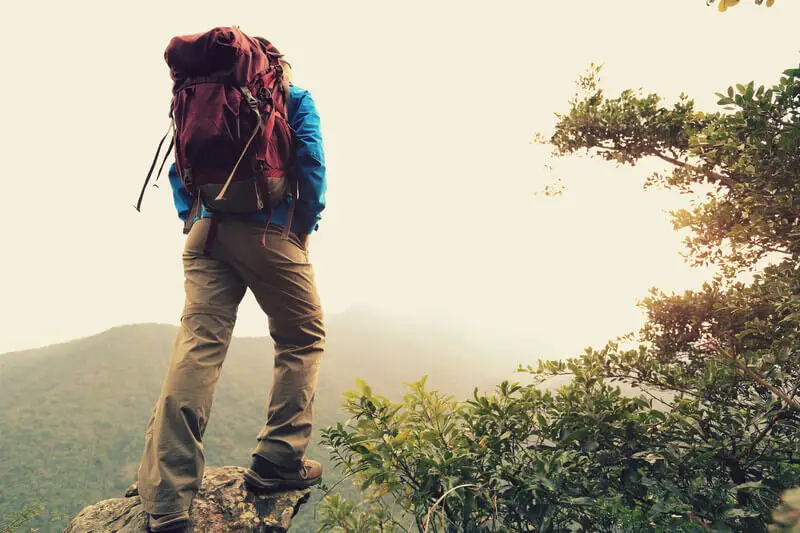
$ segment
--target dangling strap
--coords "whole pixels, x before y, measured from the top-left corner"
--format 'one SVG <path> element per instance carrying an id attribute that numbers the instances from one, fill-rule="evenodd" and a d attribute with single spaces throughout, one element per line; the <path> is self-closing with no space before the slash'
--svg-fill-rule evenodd
<path id="1" fill-rule="evenodd" d="M 140 212 L 144 194 L 158 159 L 159 154 L 164 143 L 164 142 L 172 129 L 172 122 L 167 131 L 160 141 L 158 145 L 157 150 L 155 154 L 147 175 L 138 199 L 135 209 Z M 173 144 L 172 141 L 170 144 L 170 150 Z"/>
<path id="2" fill-rule="evenodd" d="M 189 233 L 193 225 L 196 218 L 200 215 L 201 209 L 201 201 L 198 194 L 195 198 L 185 220 L 183 232 L 185 234 Z"/>
<path id="3" fill-rule="evenodd" d="M 297 180 L 290 178 L 291 186 L 292 189 L 291 194 L 291 202 L 289 206 L 284 228 L 283 230 L 282 237 L 283 240 L 288 240 L 292 225 L 294 212 L 297 201 L 298 196 L 297 187 Z"/>
<path id="4" fill-rule="evenodd" d="M 173 134 L 170 141 L 168 148 L 162 160 L 159 170 L 153 183 L 154 187 L 158 188 L 157 183 L 163 170 L 165 163 L 173 148 L 175 143 L 175 135 Z"/>
<path id="5" fill-rule="evenodd" d="M 207 257 L 211 257 L 212 252 L 215 241 L 217 236 L 218 226 L 218 218 L 213 214 L 210 218 L 210 223 L 208 232 L 204 244 L 203 255 Z"/>
<path id="6" fill-rule="evenodd" d="M 248 149 L 254 138 L 262 126 L 260 119 L 258 125 L 249 139 L 234 167 L 227 179 L 220 192 L 215 199 L 216 201 L 222 200 L 224 195 L 232 180 L 237 169 Z"/>

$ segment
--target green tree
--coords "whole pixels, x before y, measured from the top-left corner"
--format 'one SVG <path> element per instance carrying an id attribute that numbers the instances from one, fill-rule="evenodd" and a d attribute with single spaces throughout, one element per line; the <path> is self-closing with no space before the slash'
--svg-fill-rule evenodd
<path id="1" fill-rule="evenodd" d="M 0 524 L 0 533 L 11 533 L 18 530 L 24 525 L 40 515 L 44 509 L 42 506 L 37 504 L 26 508 L 11 515 L 5 524 Z"/>
<path id="2" fill-rule="evenodd" d="M 725 531 L 766 532 L 775 512 L 774 528 L 789 527 L 796 514 L 795 493 L 780 493 L 800 484 L 800 226 L 800 69 L 788 69 L 772 88 L 739 83 L 719 95 L 720 112 L 701 113 L 687 96 L 667 107 L 658 96 L 629 90 L 608 99 L 599 86 L 595 67 L 579 81 L 580 92 L 570 102 L 570 111 L 560 116 L 551 141 L 557 156 L 585 152 L 625 166 L 650 157 L 670 163 L 671 171 L 649 176 L 644 183 L 686 192 L 705 191 L 705 199 L 672 215 L 676 229 L 688 229 L 687 259 L 696 265 L 719 265 L 723 274 L 700 290 L 668 295 L 656 290 L 642 302 L 649 319 L 641 331 L 623 338 L 637 347 L 623 350 L 616 341 L 569 360 L 545 362 L 527 370 L 533 381 L 525 384 L 502 383 L 494 393 L 461 402 L 424 389 L 424 381 L 410 386 L 409 393 L 399 404 L 375 394 L 364 384 L 345 401 L 352 422 L 327 429 L 323 438 L 345 473 L 355 476 L 375 501 L 386 500 L 383 510 L 397 506 L 411 517 L 405 525 L 423 531 Z M 542 389 L 546 379 L 558 375 L 571 375 L 571 383 L 555 391 Z M 617 381 L 639 388 L 638 398 L 622 395 Z M 734 275 L 748 269 L 755 277 L 749 284 L 734 281 Z M 340 500 L 328 508 L 330 512 L 346 510 Z"/>
<path id="3" fill-rule="evenodd" d="M 675 166 L 671 172 L 652 175 L 646 183 L 689 192 L 703 186 L 712 187 L 705 202 L 699 203 L 692 209 L 674 213 L 675 229 L 688 228 L 693 235 L 686 241 L 689 257 L 695 264 L 716 264 L 726 268 L 726 275 L 751 266 L 772 253 L 795 261 L 800 250 L 800 229 L 798 225 L 798 180 L 800 168 L 798 99 L 800 95 L 800 69 L 789 69 L 774 87 L 755 87 L 753 82 L 737 85 L 718 95 L 724 111 L 707 114 L 696 110 L 694 102 L 685 96 L 672 106 L 664 106 L 657 94 L 644 95 L 629 89 L 616 98 L 607 98 L 597 84 L 598 67 L 594 67 L 588 75 L 580 79 L 581 92 L 572 101 L 569 113 L 561 115 L 551 142 L 560 156 L 586 149 L 594 155 L 625 165 L 634 165 L 645 158 L 658 158 Z"/>

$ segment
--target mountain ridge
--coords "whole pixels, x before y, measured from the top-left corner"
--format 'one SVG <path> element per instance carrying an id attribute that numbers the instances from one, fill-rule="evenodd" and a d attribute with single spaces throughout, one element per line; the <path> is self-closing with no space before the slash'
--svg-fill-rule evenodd
<path id="1" fill-rule="evenodd" d="M 156 323 L 118 325 L 97 334 L 49 346 L 5 353 L 0 360 L 0 517 L 40 501 L 48 513 L 31 524 L 43 533 L 61 531 L 66 524 L 62 518 L 74 516 L 82 507 L 119 494 L 135 479 L 146 423 L 159 392 L 178 326 Z M 403 382 L 415 381 L 427 374 L 429 386 L 465 398 L 475 386 L 486 390 L 505 378 L 513 378 L 513 365 L 502 369 L 491 346 L 479 346 L 463 341 L 456 332 L 398 324 L 377 318 L 347 314 L 329 317 L 327 350 L 322 364 L 316 404 L 315 439 L 308 453 L 327 462 L 327 452 L 318 446 L 319 429 L 344 418 L 339 411 L 343 392 L 353 389 L 356 377 L 368 381 L 376 392 L 397 398 L 404 392 Z M 205 440 L 208 466 L 246 466 L 265 413 L 267 395 L 272 379 L 272 343 L 267 337 L 234 337 L 224 366 Z M 313 511 L 303 510 L 295 520 L 295 528 L 312 527 Z M 328 480 L 337 481 L 336 473 L 328 463 Z"/>

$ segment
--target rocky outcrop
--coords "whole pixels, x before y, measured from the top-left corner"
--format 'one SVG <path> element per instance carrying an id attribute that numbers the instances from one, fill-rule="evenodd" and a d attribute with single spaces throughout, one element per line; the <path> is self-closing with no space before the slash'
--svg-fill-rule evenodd
<path id="1" fill-rule="evenodd" d="M 206 469 L 201 488 L 192 505 L 191 514 L 194 532 L 220 533 L 227 532 L 258 533 L 282 533 L 288 530 L 291 520 L 301 504 L 308 500 L 310 490 L 263 493 L 257 493 L 245 488 L 243 475 L 244 469 L 239 467 L 225 467 Z M 126 497 L 101 501 L 82 510 L 69 525 L 64 533 L 142 533 L 146 532 L 147 515 L 142 507 L 138 492 L 134 485 L 126 493 Z"/>

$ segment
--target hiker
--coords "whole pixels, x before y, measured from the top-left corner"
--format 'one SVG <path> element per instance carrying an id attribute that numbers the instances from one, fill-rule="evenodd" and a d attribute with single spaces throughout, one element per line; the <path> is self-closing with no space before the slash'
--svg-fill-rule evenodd
<path id="1" fill-rule="evenodd" d="M 321 481 L 322 465 L 304 457 L 312 433 L 312 407 L 324 342 L 323 316 L 308 255 L 309 235 L 316 230 L 325 204 L 325 168 L 319 117 L 311 93 L 291 84 L 291 67 L 264 37 L 249 38 L 236 28 L 218 28 L 206 34 L 173 39 L 169 47 L 206 40 L 233 39 L 243 47 L 260 46 L 252 61 L 262 60 L 262 51 L 271 63 L 270 73 L 281 73 L 268 93 L 274 109 L 261 122 L 276 135 L 291 131 L 292 149 L 286 151 L 278 136 L 276 151 L 294 154 L 287 164 L 290 185 L 257 201 L 262 211 L 223 213 L 246 191 L 253 197 L 253 181 L 228 179 L 228 192 L 207 196 L 208 190 L 198 186 L 201 168 L 189 168 L 184 158 L 190 149 L 181 143 L 181 134 L 194 117 L 180 116 L 181 96 L 176 94 L 176 162 L 168 170 L 175 206 L 188 231 L 183 257 L 185 281 L 185 308 L 162 389 L 146 431 L 144 452 L 138 475 L 138 490 L 149 517 L 150 531 L 171 531 L 188 527 L 190 503 L 199 489 L 204 470 L 203 435 L 209 419 L 214 390 L 232 335 L 238 307 L 248 287 L 269 319 L 269 330 L 275 346 L 274 371 L 265 425 L 259 434 L 245 478 L 250 488 L 265 490 L 306 488 Z M 194 158 L 215 161 L 216 154 L 201 154 Z M 254 127 L 250 142 L 257 138 L 262 131 Z M 236 128 L 244 127 L 243 115 L 237 119 Z M 284 110 L 289 130 L 281 127 Z M 198 190 L 191 195 L 187 182 Z"/>

